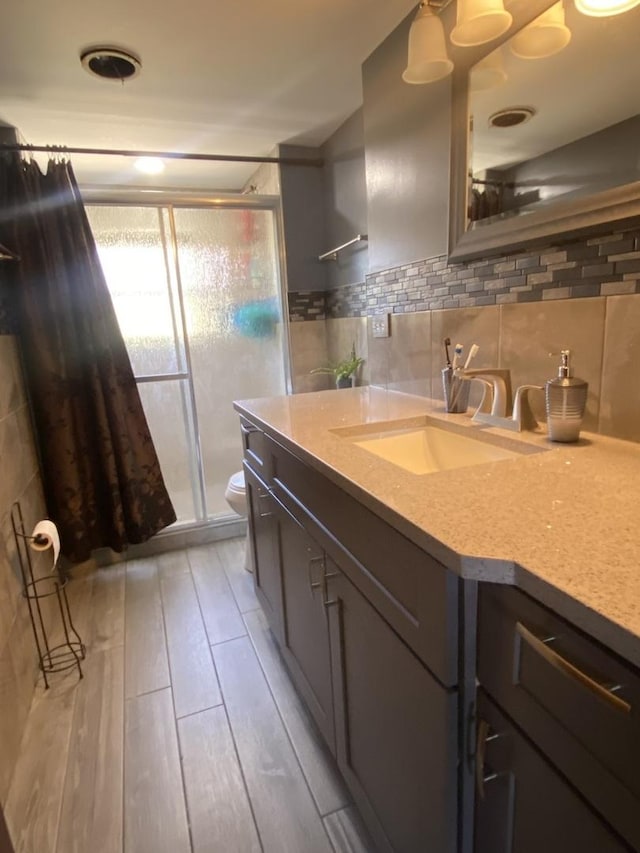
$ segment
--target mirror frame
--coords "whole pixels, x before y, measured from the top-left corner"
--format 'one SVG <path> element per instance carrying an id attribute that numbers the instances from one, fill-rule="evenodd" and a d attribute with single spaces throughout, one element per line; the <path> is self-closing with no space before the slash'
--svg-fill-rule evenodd
<path id="1" fill-rule="evenodd" d="M 556 0 L 529 0 L 527 12 L 518 15 L 519 7 L 526 5 L 519 0 L 515 0 L 509 7 L 514 17 L 514 24 L 504 37 L 470 53 L 464 58 L 458 54 L 453 74 L 452 92 L 449 225 L 448 256 L 450 263 L 522 251 L 539 244 L 548 245 L 556 238 L 564 239 L 606 232 L 621 223 L 632 226 L 640 223 L 640 180 L 570 201 L 557 201 L 545 209 L 487 224 L 472 230 L 467 230 L 467 178 L 469 150 L 468 117 L 469 93 L 468 84 L 471 67 L 513 36 L 516 32 L 552 5 Z"/>

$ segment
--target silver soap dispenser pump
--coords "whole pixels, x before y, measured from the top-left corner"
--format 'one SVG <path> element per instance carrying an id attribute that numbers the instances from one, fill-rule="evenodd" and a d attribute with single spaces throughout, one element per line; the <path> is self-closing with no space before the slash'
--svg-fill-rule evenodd
<path id="1" fill-rule="evenodd" d="M 559 442 L 572 442 L 578 440 L 587 401 L 588 383 L 581 379 L 573 377 L 570 364 L 570 350 L 561 350 L 561 362 L 558 368 L 558 377 L 546 382 L 545 392 L 547 421 L 549 440 Z"/>

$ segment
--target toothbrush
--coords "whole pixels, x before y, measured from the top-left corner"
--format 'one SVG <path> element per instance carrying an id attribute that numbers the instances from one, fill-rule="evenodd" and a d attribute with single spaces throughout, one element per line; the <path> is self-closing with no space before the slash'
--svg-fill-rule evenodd
<path id="1" fill-rule="evenodd" d="M 471 362 L 476 355 L 479 350 L 479 345 L 473 344 L 470 349 L 466 361 L 462 370 L 466 370 L 469 366 Z"/>
<path id="2" fill-rule="evenodd" d="M 452 365 L 454 372 L 458 368 L 459 362 L 462 355 L 464 349 L 463 345 L 458 343 L 455 347 L 454 354 L 453 365 Z"/>
<path id="3" fill-rule="evenodd" d="M 449 348 L 451 341 L 449 337 L 446 337 L 443 342 L 445 348 L 446 364 L 447 368 L 451 369 L 451 362 L 449 354 Z"/>

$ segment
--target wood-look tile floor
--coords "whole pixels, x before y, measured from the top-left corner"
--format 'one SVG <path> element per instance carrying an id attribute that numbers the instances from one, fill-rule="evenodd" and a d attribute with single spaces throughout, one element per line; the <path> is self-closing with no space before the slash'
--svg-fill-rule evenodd
<path id="1" fill-rule="evenodd" d="M 5 809 L 17 853 L 314 853 L 324 851 L 367 853 L 373 850 L 336 770 L 293 688 L 253 592 L 252 577 L 243 569 L 244 539 L 235 539 L 101 569 L 71 582 L 69 590 L 74 619 L 88 649 L 82 681 L 73 673 L 56 675 L 48 692 L 38 686 Z"/>

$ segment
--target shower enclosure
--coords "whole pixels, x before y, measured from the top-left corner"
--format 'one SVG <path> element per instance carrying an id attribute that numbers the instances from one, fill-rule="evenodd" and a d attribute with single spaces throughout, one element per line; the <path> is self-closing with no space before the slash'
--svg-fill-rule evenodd
<path id="1" fill-rule="evenodd" d="M 180 197 L 146 193 L 116 200 L 85 194 L 87 210 L 107 282 L 137 380 L 144 408 L 168 489 L 180 524 L 214 523 L 231 514 L 223 495 L 229 475 L 241 468 L 242 450 L 238 420 L 231 403 L 235 399 L 281 394 L 289 391 L 287 326 L 285 318 L 277 198 L 246 196 L 203 198 L 196 196 Z"/>

